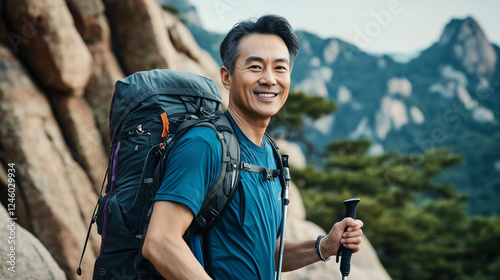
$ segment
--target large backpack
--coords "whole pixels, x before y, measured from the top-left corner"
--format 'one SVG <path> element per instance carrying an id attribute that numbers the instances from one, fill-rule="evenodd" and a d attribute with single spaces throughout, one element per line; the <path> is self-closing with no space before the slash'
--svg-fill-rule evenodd
<path id="1" fill-rule="evenodd" d="M 112 145 L 107 173 L 103 183 L 106 187 L 104 196 L 100 195 L 90 226 L 95 222 L 102 239 L 100 252 L 94 267 L 93 279 L 162 279 L 154 268 L 141 254 L 141 250 L 152 210 L 153 200 L 164 175 L 166 157 L 176 142 L 192 127 L 203 126 L 214 129 L 222 146 L 222 161 L 220 174 L 216 182 L 206 195 L 200 211 L 194 219 L 184 235 L 186 241 L 195 235 L 205 233 L 215 225 L 231 200 L 239 184 L 239 176 L 240 170 L 262 173 L 269 180 L 281 174 L 282 164 L 278 149 L 274 141 L 266 135 L 273 148 L 278 168 L 272 170 L 240 162 L 239 144 L 230 122 L 221 111 L 221 97 L 215 82 L 211 79 L 188 72 L 162 69 L 135 73 L 117 82 L 111 106 L 109 123 L 110 137 Z M 283 186 L 284 180 L 280 175 L 280 180 Z M 82 271 L 78 267 L 77 274 Z"/>

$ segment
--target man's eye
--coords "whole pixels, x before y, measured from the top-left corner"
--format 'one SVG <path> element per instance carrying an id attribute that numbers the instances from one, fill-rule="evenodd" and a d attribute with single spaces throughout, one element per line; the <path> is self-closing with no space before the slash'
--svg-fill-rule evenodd
<path id="1" fill-rule="evenodd" d="M 277 65 L 276 70 L 281 71 L 287 71 L 287 68 L 283 66 L 278 66 Z"/>
<path id="2" fill-rule="evenodd" d="M 260 66 L 258 65 L 252 65 L 248 68 L 253 69 L 260 69 Z"/>

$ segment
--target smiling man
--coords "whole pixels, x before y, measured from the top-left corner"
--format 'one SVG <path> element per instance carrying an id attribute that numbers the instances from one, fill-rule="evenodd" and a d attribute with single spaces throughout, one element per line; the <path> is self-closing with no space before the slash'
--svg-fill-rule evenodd
<path id="1" fill-rule="evenodd" d="M 278 181 L 264 180 L 260 173 L 241 171 L 239 186 L 234 197 L 218 223 L 203 238 L 204 253 L 202 257 L 196 256 L 195 250 L 184 241 L 182 236 L 199 210 L 207 191 L 217 178 L 221 160 L 221 146 L 213 130 L 205 127 L 192 128 L 179 142 L 168 158 L 168 169 L 163 182 L 157 194 L 149 227 L 143 248 L 143 254 L 166 279 L 273 279 L 278 256 L 280 223 L 282 218 L 281 207 L 281 187 Z M 255 21 L 242 21 L 231 29 L 220 46 L 221 57 L 224 65 L 220 71 L 222 83 L 230 92 L 228 109 L 225 114 L 232 124 L 241 147 L 241 161 L 266 168 L 275 169 L 276 165 L 270 144 L 264 136 L 270 118 L 278 112 L 287 100 L 290 87 L 290 78 L 293 62 L 299 50 L 299 42 L 287 20 L 276 15 L 266 15 Z M 360 248 L 363 222 L 347 218 L 333 225 L 328 236 L 320 236 L 315 240 L 299 242 L 285 242 L 283 261 L 283 271 L 294 270 L 321 260 L 325 261 L 337 252 L 340 245 L 357 252 Z M 193 169 L 193 162 L 200 167 Z"/>
<path id="2" fill-rule="evenodd" d="M 290 86 L 290 74 L 291 70 L 290 57 L 286 43 L 278 35 L 253 33 L 241 38 L 238 44 L 239 55 L 231 68 L 227 66 L 222 67 L 220 71 L 223 85 L 230 91 L 230 97 L 228 111 L 239 127 L 250 140 L 257 145 L 261 145 L 261 141 L 271 117 L 276 114 L 286 101 Z M 221 50 L 221 56 L 225 57 L 223 47 L 228 44 L 237 42 L 222 41 Z M 298 48 L 298 42 L 293 46 Z"/>

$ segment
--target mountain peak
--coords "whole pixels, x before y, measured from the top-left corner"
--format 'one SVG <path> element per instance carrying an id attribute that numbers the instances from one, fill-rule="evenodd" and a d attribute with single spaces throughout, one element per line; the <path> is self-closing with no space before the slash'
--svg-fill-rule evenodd
<path id="1" fill-rule="evenodd" d="M 464 33 L 471 34 L 476 34 L 480 37 L 485 37 L 485 36 L 477 22 L 471 17 L 468 17 L 464 19 L 453 19 L 446 25 L 444 30 L 440 38 L 438 43 L 441 45 L 446 45 L 453 41 L 458 37 L 463 37 Z"/>
<path id="2" fill-rule="evenodd" d="M 479 25 L 471 16 L 464 19 L 453 19 L 447 24 L 439 40 L 438 45 L 441 46 L 450 48 L 456 59 L 458 59 L 469 75 L 490 75 L 495 71 L 497 58 L 496 52 Z"/>

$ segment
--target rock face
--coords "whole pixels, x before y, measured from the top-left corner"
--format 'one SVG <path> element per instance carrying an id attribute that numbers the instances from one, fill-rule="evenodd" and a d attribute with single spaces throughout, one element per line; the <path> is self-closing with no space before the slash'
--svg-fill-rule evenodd
<path id="1" fill-rule="evenodd" d="M 1 118 L 3 122 L 0 131 L 0 142 L 2 149 L 2 163 L 15 163 L 16 193 L 16 206 L 21 201 L 26 209 L 15 209 L 24 215 L 19 218 L 19 223 L 32 231 L 48 249 L 69 278 L 79 258 L 79 252 L 86 233 L 86 225 L 92 212 L 92 205 L 98 199 L 93 189 L 88 176 L 73 158 L 63 137 L 58 123 L 53 115 L 51 106 L 46 96 L 35 85 L 28 75 L 26 70 L 5 46 L 0 46 L 0 55 L 3 67 L 0 79 Z M 87 271 L 91 271 L 94 254 L 90 249 L 83 266 Z"/>
<path id="2" fill-rule="evenodd" d="M 71 1 L 68 3 L 71 12 L 75 20 L 75 25 L 87 46 L 93 58 L 93 69 L 88 83 L 85 88 L 85 97 L 93 112 L 96 125 L 103 137 L 103 141 L 106 147 L 110 147 L 108 124 L 109 107 L 110 107 L 115 82 L 124 77 L 124 75 L 111 49 L 111 36 L 109 24 L 104 12 L 104 4 L 99 0 L 91 1 Z"/>
<path id="3" fill-rule="evenodd" d="M 124 1 L 112 0 L 105 0 L 106 12 L 111 26 L 114 50 L 123 67 L 125 74 L 129 75 L 135 72 L 147 69 L 164 68 L 179 69 L 180 65 L 179 57 L 176 53 L 175 49 L 169 38 L 169 34 L 165 30 L 165 25 L 162 11 L 154 0 L 128 0 Z"/>
<path id="4" fill-rule="evenodd" d="M 441 36 L 438 44 L 444 46 L 450 44 L 456 58 L 459 59 L 469 75 L 490 75 L 494 73 L 497 61 L 497 56 L 493 47 L 476 21 L 470 17 L 469 17 L 464 20 L 453 20 L 447 24 Z"/>
<path id="5" fill-rule="evenodd" d="M 28 231 L 18 225 L 11 225 L 10 217 L 4 207 L 0 205 L 0 219 L 6 222 L 5 224 L 10 226 L 5 230 L 0 231 L 0 237 L 2 241 L 13 240 L 12 244 L 0 246 L 0 255 L 6 256 L 10 255 L 7 260 L 0 263 L 0 279 L 33 279 L 56 280 L 63 280 L 67 278 L 64 273 L 47 250 L 39 240 Z M 13 237 L 12 240 L 8 238 Z"/>
<path id="6" fill-rule="evenodd" d="M 229 97 L 220 83 L 217 65 L 207 52 L 199 48 L 189 31 L 175 16 L 162 10 L 154 0 L 88 0 L 82 1 L 38 0 L 0 1 L 0 162 L 0 190 L 7 194 L 10 174 L 15 174 L 15 197 L 16 237 L 19 244 L 16 248 L 16 273 L 10 273 L 5 261 L 0 264 L 0 279 L 91 279 L 95 258 L 99 251 L 100 237 L 93 228 L 82 266 L 82 278 L 76 275 L 75 270 L 78 265 L 89 222 L 107 166 L 109 150 L 108 121 L 109 109 L 116 81 L 131 73 L 156 68 L 169 68 L 192 71 L 213 78 L 220 86 L 225 106 Z M 314 239 L 322 230 L 305 219 L 305 212 L 298 190 L 292 186 L 290 193 L 292 200 L 289 212 L 289 240 Z M 352 260 L 360 276 L 352 275 L 352 280 L 363 279 L 365 273 L 377 271 L 372 278 L 388 279 L 366 240 L 365 249 Z M 338 273 L 331 265 L 318 264 L 286 275 L 287 279 L 312 279 Z M 3 221 L 9 221 L 5 209 L 10 202 L 2 195 L 0 213 Z M 11 233 L 9 228 L 2 226 L 0 237 L 5 241 Z M 303 155 L 297 155 L 297 166 L 305 166 Z M 298 149 L 292 145 L 282 144 L 293 153 L 298 153 Z M 8 255 L 10 248 L 1 245 L 1 255 Z M 14 164 L 15 172 L 8 171 L 8 164 Z M 360 263 L 366 257 L 369 261 Z"/>
<path id="7" fill-rule="evenodd" d="M 38 81 L 53 92 L 58 92 L 82 94 L 91 73 L 92 58 L 82 39 L 74 27 L 73 19 L 63 0 L 23 0 L 19 1 L 5 1 L 4 15 L 11 32 L 9 38 L 13 44 L 14 53 L 22 57 Z"/>

